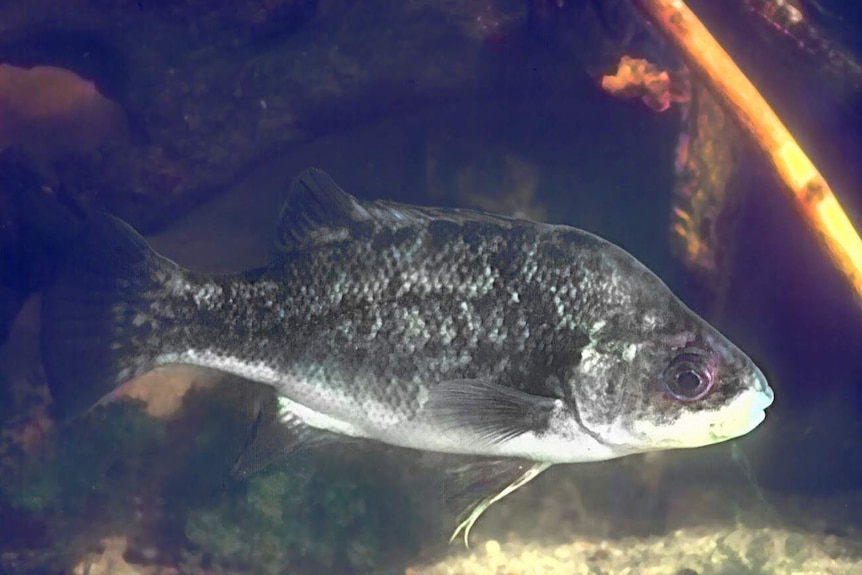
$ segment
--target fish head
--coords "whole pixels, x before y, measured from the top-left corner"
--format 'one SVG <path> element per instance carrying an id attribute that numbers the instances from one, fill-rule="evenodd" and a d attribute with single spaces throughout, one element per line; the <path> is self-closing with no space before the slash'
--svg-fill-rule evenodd
<path id="1" fill-rule="evenodd" d="M 627 429 L 635 445 L 640 444 L 649 450 L 658 449 L 696 447 L 722 442 L 748 433 L 764 421 L 766 408 L 771 405 L 774 395 L 762 372 L 747 355 L 715 329 L 681 306 L 679 313 L 689 316 L 673 330 L 642 345 L 626 376 L 626 388 L 624 392 L 622 426 Z"/>
<path id="2" fill-rule="evenodd" d="M 572 392 L 582 424 L 619 454 L 697 447 L 721 442 L 747 434 L 764 420 L 766 408 L 771 405 L 774 395 L 762 372 L 748 356 L 716 329 L 683 304 L 658 277 L 639 265 L 620 281 L 626 304 L 600 322 L 590 334 L 590 342 L 582 352 L 576 376 L 572 378 Z"/>

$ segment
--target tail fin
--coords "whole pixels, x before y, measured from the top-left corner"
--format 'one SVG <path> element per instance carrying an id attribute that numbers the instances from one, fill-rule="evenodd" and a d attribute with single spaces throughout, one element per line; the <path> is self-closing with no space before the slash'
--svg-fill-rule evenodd
<path id="1" fill-rule="evenodd" d="M 73 416 L 89 408 L 119 385 L 153 368 L 158 350 L 154 349 L 153 323 L 148 321 L 152 304 L 165 289 L 164 282 L 173 273 L 181 273 L 180 267 L 155 253 L 130 226 L 112 216 L 98 215 L 87 223 L 65 261 L 44 291 L 42 302 L 42 356 L 53 400 L 55 414 L 62 418 Z"/>
<path id="2" fill-rule="evenodd" d="M 0 343 L 4 343 L 24 303 L 29 296 L 43 286 L 46 273 L 55 268 L 57 262 L 62 260 L 71 239 L 79 233 L 79 222 L 76 213 L 52 192 L 47 192 L 27 158 L 14 150 L 8 148 L 0 151 Z"/>

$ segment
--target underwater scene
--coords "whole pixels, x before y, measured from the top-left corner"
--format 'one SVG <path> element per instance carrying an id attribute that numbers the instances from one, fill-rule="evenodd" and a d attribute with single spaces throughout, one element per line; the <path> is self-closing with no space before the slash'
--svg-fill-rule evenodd
<path id="1" fill-rule="evenodd" d="M 862 3 L 833 0 L 11 0 L 0 6 L 0 575 L 862 575 L 862 30 Z"/>

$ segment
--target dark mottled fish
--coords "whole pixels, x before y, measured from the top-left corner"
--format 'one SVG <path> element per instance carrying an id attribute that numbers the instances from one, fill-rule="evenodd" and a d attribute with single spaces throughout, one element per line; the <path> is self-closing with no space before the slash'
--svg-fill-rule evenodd
<path id="1" fill-rule="evenodd" d="M 91 223 L 65 270 L 44 296 L 44 357 L 58 405 L 67 410 L 85 407 L 116 386 L 163 364 L 189 364 L 214 368 L 273 386 L 280 397 L 278 416 L 298 438 L 317 430 L 422 450 L 515 459 L 529 477 L 556 463 L 598 461 L 651 450 L 701 446 L 744 435 L 760 423 L 774 396 L 760 371 L 745 354 L 682 304 L 656 276 L 623 250 L 585 231 L 465 210 L 422 208 L 386 202 L 361 202 L 344 192 L 323 172 L 310 169 L 293 182 L 278 223 L 279 258 L 270 267 L 239 275 L 207 276 L 188 271 L 155 253 L 128 225 L 107 216 Z"/>

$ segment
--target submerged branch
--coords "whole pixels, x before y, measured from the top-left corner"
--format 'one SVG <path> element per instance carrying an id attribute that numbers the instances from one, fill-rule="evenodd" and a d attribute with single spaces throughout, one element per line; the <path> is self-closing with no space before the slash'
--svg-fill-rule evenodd
<path id="1" fill-rule="evenodd" d="M 636 5 L 654 22 L 680 51 L 692 70 L 698 74 L 761 149 L 767 153 L 778 174 L 790 190 L 793 198 L 808 224 L 815 232 L 825 246 L 833 262 L 845 276 L 855 291 L 859 302 L 862 303 L 862 240 L 826 181 L 769 105 L 721 46 L 682 0 L 635 0 Z"/>

